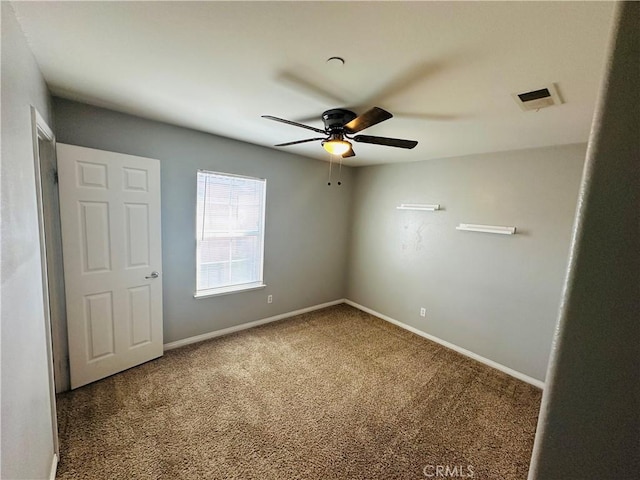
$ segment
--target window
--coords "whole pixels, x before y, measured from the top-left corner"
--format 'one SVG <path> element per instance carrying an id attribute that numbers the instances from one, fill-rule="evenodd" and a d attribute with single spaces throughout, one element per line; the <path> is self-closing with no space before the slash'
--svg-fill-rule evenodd
<path id="1" fill-rule="evenodd" d="M 264 223 L 266 180 L 205 171 L 197 171 L 197 217 L 196 226 L 197 248 L 197 268 L 196 297 L 201 297 L 263 287 Z"/>

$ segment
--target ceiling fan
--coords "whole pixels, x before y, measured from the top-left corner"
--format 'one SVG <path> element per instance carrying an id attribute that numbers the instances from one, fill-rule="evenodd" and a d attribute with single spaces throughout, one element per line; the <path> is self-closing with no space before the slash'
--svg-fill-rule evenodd
<path id="1" fill-rule="evenodd" d="M 267 119 L 284 123 L 314 131 L 326 136 L 283 143 L 274 145 L 280 147 L 316 141 L 321 141 L 324 149 L 331 154 L 340 156 L 344 158 L 356 156 L 351 141 L 409 149 L 415 148 L 417 141 L 366 135 L 353 135 L 367 128 L 392 118 L 392 114 L 378 107 L 374 107 L 358 116 L 351 110 L 337 108 L 325 111 L 322 115 L 322 119 L 325 126 L 324 130 L 293 121 L 267 115 L 261 117 Z"/>

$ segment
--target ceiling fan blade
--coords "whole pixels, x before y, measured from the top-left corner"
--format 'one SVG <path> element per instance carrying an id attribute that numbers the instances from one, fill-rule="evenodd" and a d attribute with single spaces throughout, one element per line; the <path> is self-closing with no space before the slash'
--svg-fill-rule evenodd
<path id="1" fill-rule="evenodd" d="M 264 118 L 295 126 L 311 130 L 319 133 L 326 134 L 325 130 L 323 130 L 296 122 L 276 117 L 268 115 L 263 115 L 262 118 Z"/>
<path id="2" fill-rule="evenodd" d="M 369 127 L 394 117 L 392 114 L 378 107 L 374 107 L 344 125 L 345 130 L 349 133 L 356 133 Z"/>
<path id="3" fill-rule="evenodd" d="M 316 114 L 314 115 L 310 115 L 303 117 L 296 117 L 295 121 L 298 122 L 322 122 L 322 119 L 320 115 Z"/>
<path id="4" fill-rule="evenodd" d="M 407 118 L 423 120 L 434 121 L 451 121 L 464 119 L 470 117 L 467 115 L 437 114 L 438 113 L 417 113 L 399 112 L 395 112 L 393 117 L 400 118 Z"/>
<path id="5" fill-rule="evenodd" d="M 375 136 L 362 135 L 358 135 L 352 139 L 357 142 L 389 146 L 410 149 L 414 148 L 418 143 L 417 141 L 408 140 Z"/>
<path id="6" fill-rule="evenodd" d="M 342 158 L 347 158 L 356 156 L 356 155 L 354 151 L 352 145 L 349 150 L 350 151 L 348 151 L 342 155 Z"/>
<path id="7" fill-rule="evenodd" d="M 366 99 L 366 104 L 386 104 L 390 98 L 413 88 L 425 79 L 436 75 L 444 69 L 445 65 L 444 61 L 431 61 L 417 64 L 407 70 L 395 78 L 381 89 Z"/>
<path id="8" fill-rule="evenodd" d="M 295 118 L 295 121 L 300 122 L 313 122 L 317 121 L 321 122 L 322 120 L 322 116 L 317 114 L 312 116 L 311 115 L 303 117 L 299 117 Z M 360 111 L 365 110 L 363 109 L 367 107 L 357 106 L 348 105 L 339 108 L 344 108 L 347 110 L 356 111 Z"/>
<path id="9" fill-rule="evenodd" d="M 326 140 L 326 137 L 321 137 L 317 138 L 314 138 L 301 140 L 284 143 L 273 145 L 278 147 L 287 146 L 304 143 L 314 141 L 322 140 Z"/>
<path id="10" fill-rule="evenodd" d="M 279 80 L 289 85 L 305 94 L 310 95 L 321 101 L 326 102 L 332 105 L 341 105 L 345 103 L 344 99 L 329 89 L 321 86 L 312 81 L 302 77 L 299 73 L 294 73 L 290 71 L 283 71 L 278 76 L 278 80 Z M 316 78 L 318 76 L 311 74 Z"/>

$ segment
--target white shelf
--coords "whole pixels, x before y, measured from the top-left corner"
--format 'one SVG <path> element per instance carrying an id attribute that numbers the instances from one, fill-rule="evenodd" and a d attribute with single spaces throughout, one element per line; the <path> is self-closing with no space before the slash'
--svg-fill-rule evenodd
<path id="1" fill-rule="evenodd" d="M 512 235 L 516 233 L 516 227 L 508 226 L 493 226 L 489 225 L 467 224 L 461 224 L 455 228 L 456 230 L 477 232 L 486 233 L 500 234 L 507 235 Z"/>
<path id="2" fill-rule="evenodd" d="M 399 210 L 404 210 L 425 211 L 431 211 L 440 210 L 440 204 L 404 204 L 404 203 L 397 207 L 395 207 Z"/>

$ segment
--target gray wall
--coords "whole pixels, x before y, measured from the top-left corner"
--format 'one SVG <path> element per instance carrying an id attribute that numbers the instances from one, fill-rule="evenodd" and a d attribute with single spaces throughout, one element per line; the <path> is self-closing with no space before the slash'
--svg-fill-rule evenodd
<path id="1" fill-rule="evenodd" d="M 619 23 L 597 109 L 589 145 L 569 268 L 560 319 L 549 370 L 549 380 L 544 393 L 529 478 L 533 480 L 590 479 L 637 479 L 640 468 L 640 298 L 638 290 L 640 275 L 639 214 L 640 158 L 640 91 L 638 87 L 640 50 L 640 3 L 628 2 L 618 9 Z"/>
<path id="2" fill-rule="evenodd" d="M 567 146 L 495 153 L 404 164 L 359 168 L 356 173 L 353 209 L 353 228 L 350 256 L 348 298 L 385 315 L 539 380 L 544 380 L 568 256 L 570 237 L 586 145 Z M 455 231 L 459 223 L 517 226 L 518 234 L 511 236 Z M 395 207 L 402 203 L 440 203 L 444 210 L 433 212 L 400 211 Z M 419 316 L 419 307 L 426 307 L 426 319 Z"/>
<path id="3" fill-rule="evenodd" d="M 62 244 L 59 193 L 57 178 L 57 161 L 55 149 L 55 145 L 51 142 L 39 139 L 39 150 L 41 187 L 46 253 L 50 318 L 52 339 L 55 383 L 57 393 L 68 390 L 70 384 L 68 346 L 66 322 L 66 306 L 64 270 L 62 252 Z"/>
<path id="4" fill-rule="evenodd" d="M 48 478 L 54 452 L 51 405 L 42 284 L 42 279 L 30 106 L 34 105 L 48 122 L 50 118 L 49 97 L 46 86 L 8 2 L 1 2 L 2 26 L 1 118 L 2 122 L 1 145 L 1 262 L 0 266 L 1 298 L 1 420 L 2 426 L 0 475 L 3 479 Z"/>
<path id="5" fill-rule="evenodd" d="M 66 100 L 55 97 L 53 104 L 58 142 L 154 158 L 161 160 L 164 339 L 165 343 L 343 298 L 345 293 L 345 267 L 347 259 L 351 169 L 343 168 L 343 186 L 327 186 L 328 163 L 292 155 L 284 151 L 274 150 Z M 194 299 L 195 283 L 195 210 L 197 169 L 206 169 L 267 179 L 267 194 L 264 278 L 268 288 L 210 298 Z M 273 303 L 268 305 L 265 298 L 273 294 Z"/>

